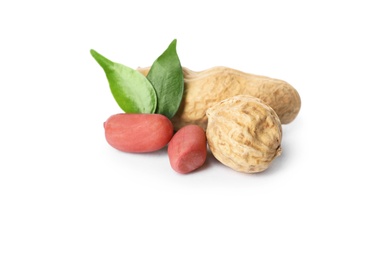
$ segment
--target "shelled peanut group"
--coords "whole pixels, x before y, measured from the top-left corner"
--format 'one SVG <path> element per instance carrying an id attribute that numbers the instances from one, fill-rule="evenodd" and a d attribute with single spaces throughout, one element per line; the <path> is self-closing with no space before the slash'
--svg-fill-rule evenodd
<path id="1" fill-rule="evenodd" d="M 281 124 L 291 123 L 299 113 L 301 105 L 300 97 L 297 91 L 285 81 L 246 73 L 225 67 L 216 67 L 200 72 L 195 72 L 183 67 L 184 83 L 184 93 L 178 110 L 172 118 L 157 114 L 138 114 L 124 113 L 111 116 L 104 124 L 106 141 L 113 147 L 121 151 L 139 153 L 156 151 L 168 146 L 168 156 L 172 168 L 179 173 L 189 173 L 199 168 L 205 163 L 207 155 L 207 146 L 218 161 L 236 171 L 247 173 L 261 172 L 267 169 L 273 160 L 281 154 L 282 128 Z M 141 68 L 137 70 L 144 75 L 148 74 L 149 68 Z"/>
<path id="2" fill-rule="evenodd" d="M 158 114 L 134 114 L 123 113 L 110 116 L 104 124 L 105 136 L 108 143 L 113 147 L 124 152 L 142 153 L 153 152 L 161 149 L 168 145 L 168 154 L 171 166 L 176 171 L 180 173 L 189 173 L 202 166 L 206 160 L 207 150 L 206 136 L 204 130 L 200 127 L 196 125 L 187 125 L 174 133 L 173 124 L 166 116 Z"/>

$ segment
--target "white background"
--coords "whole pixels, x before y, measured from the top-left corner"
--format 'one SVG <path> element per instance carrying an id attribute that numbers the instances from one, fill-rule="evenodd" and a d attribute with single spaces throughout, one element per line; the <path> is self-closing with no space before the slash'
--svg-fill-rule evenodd
<path id="1" fill-rule="evenodd" d="M 314 259 L 390 259 L 390 211 L 389 122 L 390 17 L 387 1 L 143 1 L 1 1 L 0 9 L 0 259 Z M 221 65 L 256 74 L 282 79 L 293 85 L 302 97 L 302 110 L 294 122 L 283 126 L 283 153 L 265 173 L 251 175 L 238 173 L 221 165 L 210 155 L 204 167 L 191 175 L 182 175 L 171 170 L 165 150 L 150 154 L 124 154 L 110 147 L 104 137 L 103 123 L 110 115 L 121 112 L 111 95 L 104 73 L 88 52 L 92 48 L 113 60 L 133 68 L 150 65 L 176 37 L 181 64 L 195 71 Z"/>

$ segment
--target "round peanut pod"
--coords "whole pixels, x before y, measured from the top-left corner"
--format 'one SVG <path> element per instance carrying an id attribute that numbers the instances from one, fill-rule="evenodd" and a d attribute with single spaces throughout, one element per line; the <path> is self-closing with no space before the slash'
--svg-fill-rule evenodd
<path id="1" fill-rule="evenodd" d="M 184 92 L 182 101 L 178 111 L 171 120 L 176 130 L 188 124 L 195 124 L 200 126 L 205 130 L 207 127 L 207 121 L 206 110 L 212 106 L 225 99 L 238 95 L 249 95 L 259 98 L 276 112 L 282 124 L 287 124 L 293 121 L 299 113 L 301 106 L 301 100 L 299 94 L 295 88 L 285 81 L 264 76 L 247 73 L 227 67 L 220 66 L 197 72 L 191 70 L 187 68 L 183 67 L 184 83 Z M 147 75 L 149 68 L 137 68 L 142 74 Z"/>
<path id="2" fill-rule="evenodd" d="M 215 158 L 225 165 L 239 172 L 250 173 L 260 172 L 266 170 L 274 159 L 281 154 L 281 148 L 282 130 L 280 121 L 274 110 L 259 99 L 251 96 L 239 95 L 224 100 L 207 110 L 208 124 L 206 133 L 209 146 L 211 151 Z"/>

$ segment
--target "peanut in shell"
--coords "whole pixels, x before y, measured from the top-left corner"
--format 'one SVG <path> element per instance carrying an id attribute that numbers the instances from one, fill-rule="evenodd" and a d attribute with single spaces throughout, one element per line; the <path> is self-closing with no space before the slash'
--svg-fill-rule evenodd
<path id="1" fill-rule="evenodd" d="M 212 153 L 220 162 L 238 172 L 251 173 L 261 172 L 267 169 L 275 158 L 281 154 L 282 129 L 280 120 L 275 111 L 258 98 L 246 95 L 239 95 L 226 99 L 213 106 L 207 110 L 208 125 L 206 133 L 209 146 Z"/>
<path id="2" fill-rule="evenodd" d="M 285 81 L 264 76 L 247 73 L 227 67 L 219 66 L 197 72 L 183 66 L 184 84 L 184 92 L 182 101 L 178 111 L 171 120 L 176 130 L 188 124 L 195 124 L 201 126 L 205 131 L 207 127 L 207 118 L 206 113 L 207 109 L 225 99 L 238 95 L 249 95 L 259 98 L 276 112 L 282 124 L 287 124 L 293 121 L 297 116 L 301 107 L 301 101 L 300 96 L 296 89 Z M 149 68 L 137 68 L 142 74 L 147 75 Z"/>

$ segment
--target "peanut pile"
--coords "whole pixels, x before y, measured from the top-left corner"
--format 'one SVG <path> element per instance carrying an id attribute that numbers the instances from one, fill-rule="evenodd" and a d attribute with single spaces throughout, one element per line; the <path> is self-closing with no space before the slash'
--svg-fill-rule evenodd
<path id="1" fill-rule="evenodd" d="M 207 144 L 215 158 L 223 164 L 238 172 L 251 173 L 261 172 L 267 169 L 273 160 L 281 154 L 282 125 L 292 122 L 300 112 L 301 102 L 299 94 L 291 85 L 284 81 L 267 77 L 250 74 L 224 67 L 216 67 L 200 72 L 195 72 L 183 67 L 184 83 L 184 92 L 182 101 L 176 114 L 170 119 L 155 115 L 141 117 L 128 115 L 117 115 L 109 119 L 105 125 L 107 141 L 114 147 L 123 151 L 147 152 L 157 150 L 168 145 L 168 153 L 171 166 L 176 172 L 183 173 L 193 172 L 205 163 L 207 151 Z M 142 75 L 147 75 L 150 68 L 137 68 Z M 154 139 L 142 138 L 145 131 L 152 135 Z M 144 130 L 150 126 L 156 126 L 155 130 L 151 131 Z"/>
<path id="2" fill-rule="evenodd" d="M 201 127 L 206 131 L 207 139 L 210 150 L 217 160 L 236 171 L 248 173 L 262 172 L 267 169 L 273 160 L 281 154 L 282 124 L 288 124 L 296 118 L 301 108 L 301 101 L 298 91 L 285 81 L 262 76 L 250 74 L 226 67 L 214 67 L 197 73 L 183 66 L 184 84 L 184 96 L 178 111 L 171 120 L 175 130 L 193 124 Z M 142 74 L 147 75 L 149 68 L 137 68 Z"/>
<path id="3" fill-rule="evenodd" d="M 152 66 L 135 70 L 122 64 L 110 60 L 94 50 L 90 50 L 91 55 L 103 69 L 108 80 L 111 92 L 117 103 L 125 113 L 113 115 L 104 123 L 106 141 L 113 147 L 124 152 L 146 153 L 156 151 L 168 146 L 167 152 L 172 169 L 180 173 L 193 172 L 205 163 L 207 155 L 207 144 L 217 160 L 236 171 L 248 173 L 262 172 L 267 169 L 273 160 L 281 154 L 282 124 L 288 124 L 295 119 L 301 109 L 301 100 L 297 90 L 285 81 L 268 77 L 246 73 L 231 68 L 220 66 L 197 72 L 182 66 L 176 50 L 177 39 L 174 39 L 163 53 L 153 62 Z"/>

